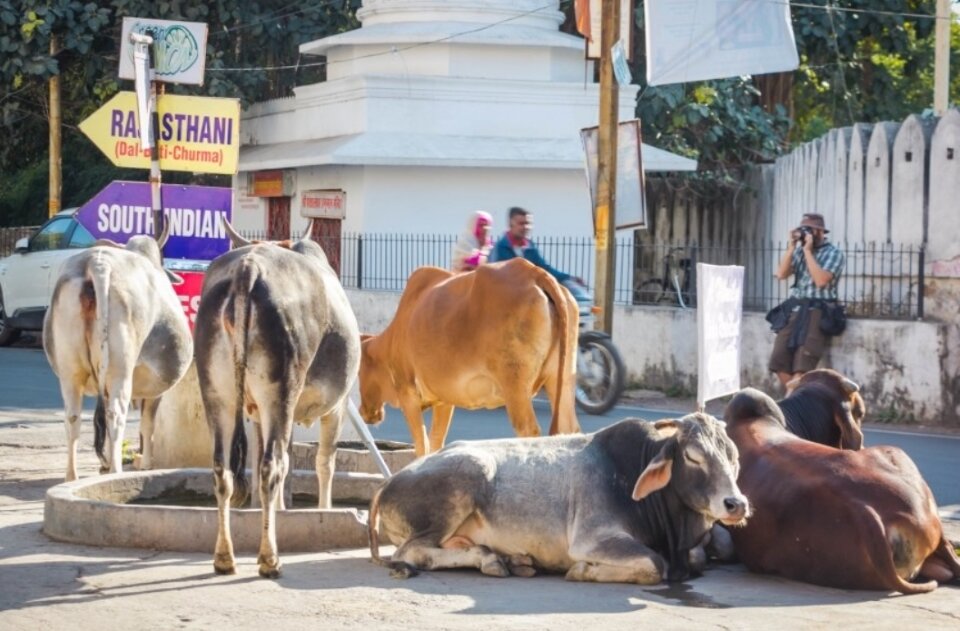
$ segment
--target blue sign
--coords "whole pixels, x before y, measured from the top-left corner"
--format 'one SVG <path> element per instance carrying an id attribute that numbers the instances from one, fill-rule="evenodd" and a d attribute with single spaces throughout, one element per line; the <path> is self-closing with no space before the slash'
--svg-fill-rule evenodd
<path id="1" fill-rule="evenodd" d="M 204 260 L 212 260 L 230 249 L 230 241 L 223 228 L 222 219 L 232 220 L 232 193 L 231 188 L 173 185 L 161 185 L 161 199 L 166 220 L 170 226 L 169 239 L 164 249 L 165 258 Z M 96 238 L 107 238 L 123 244 L 132 236 L 139 234 L 154 235 L 154 224 L 149 183 L 114 181 L 78 210 L 75 217 Z"/>

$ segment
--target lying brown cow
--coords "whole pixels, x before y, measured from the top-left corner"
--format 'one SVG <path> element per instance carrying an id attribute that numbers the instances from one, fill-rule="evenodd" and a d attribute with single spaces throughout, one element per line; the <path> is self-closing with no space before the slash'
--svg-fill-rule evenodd
<path id="1" fill-rule="evenodd" d="M 948 581 L 960 577 L 960 562 L 943 534 L 934 498 L 913 462 L 901 449 L 887 446 L 866 448 L 860 451 L 840 450 L 801 439 L 788 432 L 782 412 L 770 397 L 749 387 L 734 397 L 725 410 L 727 432 L 739 449 L 741 469 L 738 484 L 755 509 L 754 515 L 745 528 L 730 530 L 739 557 L 750 570 L 828 586 L 852 589 L 895 590 L 906 594 L 935 590 L 938 581 Z M 909 582 L 919 576 L 932 580 L 921 583 Z"/>
<path id="2" fill-rule="evenodd" d="M 550 434 L 579 432 L 574 406 L 575 364 L 579 310 L 572 296 L 550 274 L 522 259 L 484 266 L 474 272 L 459 274 L 431 266 L 418 269 L 410 277 L 392 322 L 381 335 L 364 339 L 359 379 L 362 417 L 369 423 L 382 421 L 384 402 L 401 409 L 407 420 L 418 456 L 442 448 L 455 406 L 469 409 L 505 407 L 518 436 L 538 436 L 540 431 L 531 398 L 544 386 L 552 404 L 553 417 Z M 421 410 L 433 406 L 433 421 L 428 441 Z"/>

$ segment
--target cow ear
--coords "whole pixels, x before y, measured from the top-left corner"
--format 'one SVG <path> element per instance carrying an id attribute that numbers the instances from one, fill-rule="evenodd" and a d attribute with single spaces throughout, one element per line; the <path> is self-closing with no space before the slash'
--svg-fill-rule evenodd
<path id="1" fill-rule="evenodd" d="M 852 411 L 853 405 L 849 400 L 841 404 L 841 410 L 834 415 L 834 419 L 841 432 L 841 448 L 856 451 L 862 449 L 863 446 L 864 436 L 858 420 L 854 418 Z"/>
<path id="2" fill-rule="evenodd" d="M 654 422 L 654 426 L 659 432 L 662 437 L 671 437 L 679 431 L 680 427 L 680 421 L 676 419 L 662 419 Z"/>
<path id="3" fill-rule="evenodd" d="M 180 285 L 184 283 L 183 277 L 169 270 L 164 269 L 164 273 L 165 272 L 172 285 Z"/>
<path id="4" fill-rule="evenodd" d="M 666 487 L 672 476 L 673 452 L 676 445 L 676 440 L 670 440 L 640 475 L 633 490 L 632 497 L 633 501 L 639 501 L 656 491 Z"/>

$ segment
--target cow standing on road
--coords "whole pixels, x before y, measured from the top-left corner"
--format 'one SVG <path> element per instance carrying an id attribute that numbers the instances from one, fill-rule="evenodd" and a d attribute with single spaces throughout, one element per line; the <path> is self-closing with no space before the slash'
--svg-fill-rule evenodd
<path id="1" fill-rule="evenodd" d="M 443 447 L 455 407 L 473 409 L 506 406 L 510 421 L 519 437 L 539 436 L 540 430 L 531 400 L 542 387 L 546 389 L 553 411 L 550 434 L 579 432 L 574 400 L 579 309 L 574 299 L 550 274 L 521 258 L 482 267 L 471 273 L 459 274 L 433 267 L 423 267 L 411 274 L 392 322 L 380 335 L 364 339 L 360 375 L 361 414 L 367 423 L 376 423 L 384 418 L 384 402 L 400 408 L 406 418 L 418 457 Z M 422 410 L 433 407 L 432 426 L 427 437 Z"/>
<path id="2" fill-rule="evenodd" d="M 908 594 L 932 591 L 938 582 L 960 579 L 960 561 L 944 536 L 934 497 L 913 462 L 901 449 L 889 446 L 871 447 L 857 451 L 842 450 L 801 439 L 788 431 L 782 412 L 769 396 L 749 387 L 733 397 L 725 412 L 729 435 L 740 451 L 741 472 L 738 482 L 755 507 L 755 515 L 746 528 L 731 531 L 738 556 L 751 571 L 778 574 L 795 580 L 848 589 L 893 590 Z M 910 582 L 919 576 L 929 580 L 919 583 Z"/>
<path id="3" fill-rule="evenodd" d="M 296 242 L 250 244 L 224 222 L 235 249 L 215 259 L 207 270 L 196 320 L 196 364 L 204 406 L 214 442 L 213 462 L 219 513 L 219 527 L 214 560 L 215 572 L 225 574 L 236 572 L 229 522 L 228 502 L 242 503 L 247 498 L 245 416 L 254 420 L 259 446 L 253 469 L 254 487 L 259 494 L 264 522 L 258 559 L 260 576 L 271 578 L 279 577 L 280 567 L 276 541 L 275 514 L 289 465 L 287 450 L 295 421 L 309 426 L 320 417 L 320 441 L 316 460 L 320 508 L 330 508 L 335 453 L 347 397 L 357 375 L 360 356 L 360 338 L 356 319 L 343 289 L 320 246 L 306 237 Z"/>
<path id="4" fill-rule="evenodd" d="M 180 281 L 179 277 L 163 268 L 161 251 L 168 234 L 167 228 L 158 240 L 144 236 L 133 236 L 124 247 L 106 240 L 98 241 L 95 246 L 69 259 L 55 287 L 50 307 L 44 321 L 43 346 L 50 365 L 59 378 L 65 409 L 65 420 L 68 446 L 67 481 L 77 479 L 76 448 L 79 433 L 83 394 L 98 397 L 95 418 L 95 445 L 103 471 L 121 472 L 123 436 L 130 400 L 142 400 L 141 431 L 143 438 L 143 468 L 151 467 L 153 419 L 159 397 L 181 379 L 189 367 L 193 348 L 189 327 L 171 283 Z"/>
<path id="5" fill-rule="evenodd" d="M 696 414 L 652 424 L 630 418 L 593 434 L 529 439 L 457 442 L 406 467 L 385 483 L 371 502 L 369 531 L 373 561 L 392 567 L 396 576 L 410 576 L 418 569 L 474 567 L 491 576 L 532 576 L 537 568 L 566 574 L 567 580 L 655 584 L 664 579 L 678 581 L 701 571 L 704 558 L 690 555 L 703 542 L 715 521 L 738 525 L 749 516 L 749 502 L 737 487 L 737 451 L 718 421 L 709 415 Z M 381 517 L 385 534 L 399 547 L 389 561 L 379 558 L 378 528 Z"/>

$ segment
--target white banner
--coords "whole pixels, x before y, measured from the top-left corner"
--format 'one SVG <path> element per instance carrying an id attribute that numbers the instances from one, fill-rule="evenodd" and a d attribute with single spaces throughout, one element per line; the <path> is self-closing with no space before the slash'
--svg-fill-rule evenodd
<path id="1" fill-rule="evenodd" d="M 619 122 L 617 145 L 617 167 L 615 207 L 615 225 L 617 229 L 646 227 L 646 214 L 644 188 L 644 177 L 642 165 L 641 150 L 642 145 L 639 119 Z M 584 147 L 587 177 L 591 198 L 591 208 L 596 211 L 598 152 L 598 127 L 581 129 L 581 139 Z"/>
<path id="2" fill-rule="evenodd" d="M 604 0 L 589 0 L 589 8 L 590 16 L 589 23 L 591 31 L 591 36 L 587 44 L 587 59 L 600 59 L 601 53 L 602 4 Z M 632 60 L 633 41 L 632 36 L 634 19 L 633 15 L 635 0 L 620 0 L 620 30 L 619 39 L 623 42 L 627 58 Z"/>
<path id="3" fill-rule="evenodd" d="M 647 82 L 651 85 L 681 83 L 736 76 L 788 71 L 798 68 L 799 61 L 791 23 L 789 3 L 766 0 L 645 0 Z"/>
<path id="4" fill-rule="evenodd" d="M 717 266 L 697 263 L 698 380 L 698 404 L 703 406 L 707 401 L 736 392 L 740 389 L 741 328 L 742 316 L 744 267 L 740 266 Z"/>

